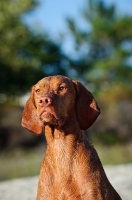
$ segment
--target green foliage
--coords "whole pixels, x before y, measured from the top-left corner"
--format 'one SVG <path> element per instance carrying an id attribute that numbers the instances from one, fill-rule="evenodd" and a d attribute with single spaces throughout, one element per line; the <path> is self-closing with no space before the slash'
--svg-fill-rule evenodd
<path id="1" fill-rule="evenodd" d="M 110 144 L 115 143 L 119 139 L 122 141 L 128 141 L 132 139 L 131 128 L 131 124 L 132 114 L 131 110 L 132 104 L 132 48 L 132 16 L 130 15 L 122 16 L 118 14 L 114 5 L 108 6 L 105 5 L 104 1 L 98 0 L 86 0 L 86 3 L 82 12 L 82 17 L 85 21 L 86 26 L 85 30 L 80 29 L 75 19 L 66 19 L 75 45 L 75 49 L 77 54 L 77 59 L 73 58 L 69 58 L 61 51 L 61 47 L 50 39 L 47 33 L 32 32 L 23 22 L 23 16 L 36 8 L 38 0 L 0 0 L 0 82 L 0 97 L 2 93 L 11 96 L 16 96 L 29 90 L 32 85 L 45 76 L 59 74 L 70 74 L 70 67 L 75 70 L 78 76 L 77 79 L 83 80 L 83 83 L 87 83 L 88 89 L 98 95 L 98 103 L 101 110 L 102 114 L 97 121 L 95 126 L 93 125 L 92 127 L 95 133 L 101 133 L 102 142 Z M 103 137 L 104 133 L 109 133 L 107 137 Z"/>
<path id="2" fill-rule="evenodd" d="M 22 14 L 29 10 L 29 9 L 34 7 L 35 1 L 33 0 L 28 1 L 24 0 L 15 1 L 5 0 L 1 0 L 0 5 L 0 22 L 1 20 L 0 29 L 0 59 L 3 64 L 8 65 L 9 65 L 11 69 L 17 70 L 26 64 L 21 55 L 21 51 L 25 48 L 28 41 L 30 37 L 30 33 L 28 29 L 21 21 Z"/>
<path id="3" fill-rule="evenodd" d="M 72 19 L 67 20 L 71 33 L 74 39 L 75 43 L 76 50 L 79 56 L 77 60 L 72 59 L 72 63 L 75 69 L 85 75 L 85 79 L 90 82 L 94 82 L 96 87 L 99 88 L 103 83 L 107 83 L 111 86 L 114 84 L 118 84 L 123 82 L 124 84 L 129 85 L 132 79 L 132 62 L 130 62 L 131 54 L 132 50 L 131 45 L 132 47 L 132 16 L 118 16 L 114 5 L 107 7 L 103 1 L 97 0 L 88 0 L 82 12 L 82 16 L 85 20 L 86 25 L 86 29 L 82 30 L 78 27 L 76 22 Z"/>
<path id="4" fill-rule="evenodd" d="M 99 0 L 86 0 L 85 4 L 81 13 L 82 17 L 85 21 L 85 29 L 80 29 L 76 20 L 69 18 L 67 20 L 68 26 L 71 34 L 74 41 L 75 47 L 76 52 L 78 56 L 76 59 L 71 58 L 71 62 L 72 66 L 78 73 L 78 78 L 83 80 L 87 87 L 98 96 L 97 101 L 101 110 L 101 114 L 96 122 L 89 131 L 96 133 L 95 137 L 98 141 L 109 145 L 120 142 L 127 142 L 132 139 L 131 128 L 131 122 L 132 116 L 131 112 L 132 104 L 132 57 L 132 15 L 120 15 L 117 11 L 115 5 L 106 6 L 105 1 Z"/>
<path id="5" fill-rule="evenodd" d="M 60 48 L 57 44 L 50 40 L 46 33 L 42 34 L 32 32 L 23 22 L 23 15 L 29 12 L 36 7 L 38 1 L 32 0 L 14 0 L 16 1 L 8 0 L 0 0 L 0 22 L 1 20 L 0 27 L 0 78 L 1 82 L 0 87 L 0 93 L 12 95 L 16 94 L 15 95 L 28 90 L 29 88 L 41 78 L 47 75 L 56 74 L 64 74 L 65 70 L 62 65 L 62 61 L 66 59 L 62 53 Z"/>

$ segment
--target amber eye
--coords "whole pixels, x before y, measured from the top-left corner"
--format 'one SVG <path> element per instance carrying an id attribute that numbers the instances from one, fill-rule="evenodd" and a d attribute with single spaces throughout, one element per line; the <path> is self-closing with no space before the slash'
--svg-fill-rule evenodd
<path id="1" fill-rule="evenodd" d="M 40 89 L 36 89 L 36 93 L 39 93 L 40 91 Z"/>
<path id="2" fill-rule="evenodd" d="M 61 91 L 67 88 L 63 87 L 65 86 L 61 86 L 60 88 L 59 86 L 59 91 Z"/>

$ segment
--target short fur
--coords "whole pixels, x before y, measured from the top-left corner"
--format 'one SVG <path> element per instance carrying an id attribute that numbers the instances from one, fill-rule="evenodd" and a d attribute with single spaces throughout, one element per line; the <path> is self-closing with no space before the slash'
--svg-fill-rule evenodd
<path id="1" fill-rule="evenodd" d="M 108 180 L 96 151 L 87 139 L 83 131 L 89 128 L 96 120 L 100 113 L 99 108 L 93 96 L 80 82 L 74 81 L 64 76 L 51 76 L 42 79 L 34 86 L 33 86 L 31 95 L 24 108 L 22 120 L 22 125 L 30 131 L 38 135 L 41 134 L 44 128 L 47 142 L 47 151 L 41 167 L 40 175 L 39 179 L 37 196 L 37 200 L 122 200 Z"/>

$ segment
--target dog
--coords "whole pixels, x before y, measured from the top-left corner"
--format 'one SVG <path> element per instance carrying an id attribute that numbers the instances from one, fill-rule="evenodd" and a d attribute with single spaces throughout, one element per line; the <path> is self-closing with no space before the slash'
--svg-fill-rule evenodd
<path id="1" fill-rule="evenodd" d="M 46 154 L 41 167 L 38 186 L 37 196 L 37 200 L 121 200 L 121 198 L 109 181 L 102 166 L 101 162 L 96 151 L 87 139 L 84 132 L 86 130 L 92 125 L 100 114 L 100 110 L 93 96 L 80 82 L 72 80 L 68 77 L 57 75 L 59 76 L 53 76 L 45 77 L 32 87 L 32 92 L 24 108 L 22 119 L 22 126 L 39 136 L 44 131 L 46 136 L 47 146 Z"/>

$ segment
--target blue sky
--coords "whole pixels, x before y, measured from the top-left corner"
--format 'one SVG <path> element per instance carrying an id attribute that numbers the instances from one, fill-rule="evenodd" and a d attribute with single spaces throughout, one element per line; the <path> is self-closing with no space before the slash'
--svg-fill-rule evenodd
<path id="1" fill-rule="evenodd" d="M 68 31 L 65 19 L 67 18 L 65 17 L 71 17 L 75 19 L 78 23 L 80 27 L 85 28 L 85 24 L 83 20 L 80 15 L 80 10 L 84 7 L 86 0 L 64 0 L 66 1 L 60 0 L 38 0 L 40 4 L 35 10 L 26 17 L 26 23 L 30 25 L 31 27 L 34 26 L 46 31 L 54 40 L 59 40 L 59 37 L 60 33 L 65 33 Z M 105 0 L 103 1 L 107 4 L 115 3 L 117 8 L 117 11 L 122 14 L 127 13 L 132 14 L 132 0 Z M 70 38 L 69 37 L 65 37 L 64 48 L 67 52 L 71 48 L 72 42 Z"/>

